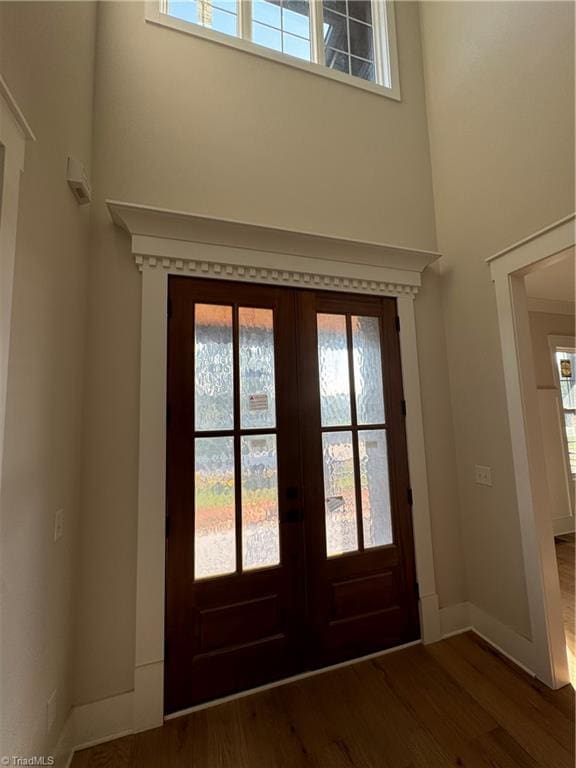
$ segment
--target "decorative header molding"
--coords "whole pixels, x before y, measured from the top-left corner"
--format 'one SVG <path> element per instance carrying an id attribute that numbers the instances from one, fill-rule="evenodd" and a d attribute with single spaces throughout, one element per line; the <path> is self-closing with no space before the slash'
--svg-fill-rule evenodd
<path id="1" fill-rule="evenodd" d="M 560 259 L 560 254 L 567 249 L 573 247 L 576 241 L 576 213 L 572 213 L 563 218 L 494 254 L 485 260 L 489 265 L 492 279 L 495 280 L 500 274 L 509 274 L 522 269 L 526 273 L 536 270 L 538 261 L 556 256 Z"/>
<path id="2" fill-rule="evenodd" d="M 108 200 L 107 205 L 113 221 L 131 235 L 133 252 L 138 269 L 158 268 L 174 273 L 186 273 L 213 278 L 278 284 L 294 287 L 314 287 L 318 289 L 389 295 L 415 295 L 421 283 L 421 272 L 439 257 L 439 253 L 273 228 L 254 224 L 170 211 Z"/>
<path id="3" fill-rule="evenodd" d="M 419 286 L 365 280 L 289 270 L 281 270 L 208 261 L 198 261 L 137 255 L 134 259 L 140 271 L 145 267 L 165 269 L 171 272 L 181 272 L 193 274 L 198 277 L 265 283 L 275 283 L 289 287 L 304 287 L 351 292 L 372 293 L 388 295 L 416 295 Z"/>

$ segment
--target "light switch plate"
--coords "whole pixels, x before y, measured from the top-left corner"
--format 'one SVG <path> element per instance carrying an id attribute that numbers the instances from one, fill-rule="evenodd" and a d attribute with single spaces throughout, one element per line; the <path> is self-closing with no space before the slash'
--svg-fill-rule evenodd
<path id="1" fill-rule="evenodd" d="M 478 484 L 488 486 L 492 486 L 491 469 L 489 466 L 475 465 L 475 483 Z"/>
<path id="2" fill-rule="evenodd" d="M 54 542 L 58 541 L 63 535 L 64 523 L 64 509 L 60 509 L 55 512 L 54 523 Z"/>

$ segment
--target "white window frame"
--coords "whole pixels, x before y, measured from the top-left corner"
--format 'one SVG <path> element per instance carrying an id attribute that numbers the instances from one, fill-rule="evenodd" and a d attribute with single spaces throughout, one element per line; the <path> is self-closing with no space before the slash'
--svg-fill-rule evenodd
<path id="1" fill-rule="evenodd" d="M 548 341 L 554 374 L 554 380 L 558 395 L 558 401 L 561 420 L 562 434 L 566 472 L 566 475 L 569 482 L 574 482 L 576 475 L 572 473 L 569 455 L 565 418 L 565 409 L 563 404 L 558 365 L 556 358 L 556 353 L 560 351 L 567 350 L 572 351 L 576 349 L 576 338 L 573 336 L 568 336 L 548 335 Z M 570 497 L 572 501 L 572 495 Z"/>
<path id="2" fill-rule="evenodd" d="M 250 40 L 251 28 L 251 3 L 239 1 L 239 36 L 235 37 L 186 21 L 167 15 L 167 0 L 146 0 L 145 11 L 145 21 L 224 45 L 351 86 L 399 101 L 401 100 L 398 66 L 394 0 L 372 0 L 375 50 L 375 66 L 378 82 L 373 82 L 328 68 L 324 63 L 324 52 L 323 37 L 317 33 L 322 27 L 322 0 L 310 0 L 311 12 L 311 53 L 313 61 L 308 62 L 254 43 Z"/>

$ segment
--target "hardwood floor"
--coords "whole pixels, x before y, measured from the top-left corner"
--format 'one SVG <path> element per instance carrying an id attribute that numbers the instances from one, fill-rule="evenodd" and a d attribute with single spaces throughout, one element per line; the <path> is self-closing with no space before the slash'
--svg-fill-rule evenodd
<path id="1" fill-rule="evenodd" d="M 558 536 L 555 540 L 556 551 L 563 604 L 564 622 L 568 655 L 572 685 L 576 687 L 576 671 L 575 602 L 576 598 L 575 589 L 575 533 Z"/>
<path id="2" fill-rule="evenodd" d="M 471 632 L 428 646 L 416 646 L 196 712 L 167 722 L 163 727 L 124 738 L 77 753 L 71 768 L 337 768 L 535 768 L 574 768 L 574 690 L 569 686 L 554 692 L 520 670 Z"/>

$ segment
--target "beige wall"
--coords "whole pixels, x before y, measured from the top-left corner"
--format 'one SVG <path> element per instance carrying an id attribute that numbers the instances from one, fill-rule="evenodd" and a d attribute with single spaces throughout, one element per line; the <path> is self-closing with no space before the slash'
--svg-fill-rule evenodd
<path id="1" fill-rule="evenodd" d="M 1 754 L 18 755 L 49 754 L 70 706 L 71 607 L 79 497 L 79 460 L 89 222 L 89 208 L 79 209 L 65 181 L 67 155 L 71 154 L 90 165 L 92 136 L 92 95 L 95 5 L 83 3 L 1 3 L 0 8 L 0 71 L 36 134 L 37 141 L 28 146 L 21 188 L 14 289 L 1 512 L 2 611 L 1 622 Z M 56 722 L 50 733 L 46 733 L 46 701 L 56 688 Z M 56 544 L 53 540 L 54 511 L 65 508 L 65 534 Z"/>
<path id="2" fill-rule="evenodd" d="M 85 702 L 133 688 L 137 475 L 139 328 L 140 278 L 130 255 L 128 238 L 112 226 L 103 205 L 105 197 L 321 233 L 422 248 L 436 247 L 417 4 L 399 3 L 397 15 L 402 95 L 400 103 L 210 42 L 145 23 L 143 3 L 106 2 L 99 9 L 95 113 L 94 246 L 91 261 L 83 483 L 83 518 L 77 613 L 76 701 Z M 438 272 L 429 271 L 417 304 L 435 553 L 441 602 L 448 605 L 465 599 L 454 467 L 454 456 Z"/>
<path id="3" fill-rule="evenodd" d="M 511 454 L 494 292 L 485 257 L 574 211 L 574 7 L 572 3 L 464 2 L 424 2 L 421 12 L 438 241 L 443 258 L 442 294 L 458 463 L 459 490 L 469 600 L 524 635 L 530 633 Z M 475 463 L 492 466 L 493 488 L 474 485 Z"/>

